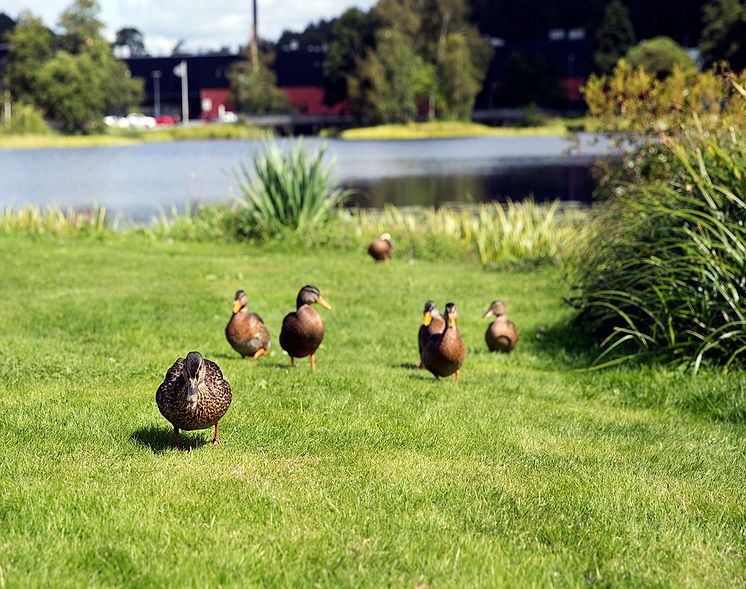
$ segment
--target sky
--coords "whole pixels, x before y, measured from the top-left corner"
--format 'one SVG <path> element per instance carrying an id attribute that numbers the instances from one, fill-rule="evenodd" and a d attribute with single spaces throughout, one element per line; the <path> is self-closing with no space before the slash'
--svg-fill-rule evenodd
<path id="1" fill-rule="evenodd" d="M 124 26 L 133 26 L 144 33 L 146 47 L 150 53 L 157 55 L 168 54 L 180 38 L 185 40 L 185 48 L 189 50 L 216 49 L 226 45 L 233 49 L 248 41 L 250 33 L 252 0 L 99 0 L 102 9 L 101 18 L 106 24 L 105 35 L 113 40 L 114 32 Z M 310 22 L 339 15 L 347 8 L 353 6 L 366 9 L 374 4 L 376 0 L 258 0 L 259 37 L 276 40 L 285 29 L 302 30 Z M 25 8 L 40 17 L 50 26 L 55 26 L 60 14 L 73 0 L 0 0 L 0 12 L 4 12 L 15 18 Z"/>

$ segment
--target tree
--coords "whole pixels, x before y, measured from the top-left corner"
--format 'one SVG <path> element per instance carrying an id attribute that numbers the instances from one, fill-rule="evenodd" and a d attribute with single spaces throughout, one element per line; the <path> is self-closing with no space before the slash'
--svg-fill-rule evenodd
<path id="1" fill-rule="evenodd" d="M 276 77 L 270 66 L 273 60 L 273 56 L 263 52 L 260 56 L 258 71 L 254 72 L 249 56 L 233 65 L 228 72 L 231 101 L 239 112 L 254 115 L 260 115 L 276 113 L 286 113 L 292 110 L 286 96 L 277 88 Z"/>
<path id="2" fill-rule="evenodd" d="M 377 51 L 368 50 L 366 58 L 358 64 L 358 75 L 350 80 L 350 97 L 355 111 L 365 120 L 372 123 L 393 122 L 406 122 L 414 119 L 418 113 L 417 95 L 424 90 L 421 86 L 432 82 L 435 76 L 432 64 L 428 64 L 417 54 L 411 37 L 396 29 L 386 28 L 377 33 Z"/>
<path id="3" fill-rule="evenodd" d="M 85 45 L 89 45 L 94 41 L 102 36 L 103 22 L 98 19 L 100 8 L 97 0 L 76 0 L 62 13 L 58 21 L 58 26 L 65 31 L 62 41 L 63 48 L 72 53 L 78 53 Z"/>
<path id="4" fill-rule="evenodd" d="M 600 73 L 608 73 L 612 72 L 617 62 L 635 43 L 635 33 L 626 6 L 619 0 L 612 0 L 607 6 L 601 23 L 596 33 L 594 52 L 592 58 L 594 69 Z"/>
<path id="5" fill-rule="evenodd" d="M 517 52 L 511 52 L 504 67 L 501 84 L 497 91 L 496 100 L 500 105 L 515 107 L 536 104 L 547 106 L 562 106 L 567 102 L 566 93 L 560 82 L 559 73 L 540 55 L 525 54 Z"/>
<path id="6" fill-rule="evenodd" d="M 16 26 L 8 35 L 10 47 L 4 78 L 4 87 L 10 90 L 12 99 L 16 101 L 22 100 L 34 104 L 39 86 L 38 78 L 40 66 L 54 55 L 55 36 L 44 24 L 41 19 L 28 12 L 22 12 Z"/>
<path id="7" fill-rule="evenodd" d="M 703 10 L 703 22 L 704 26 L 699 45 L 700 50 L 706 63 L 711 64 L 721 60 L 727 60 L 733 69 L 737 70 L 746 69 L 746 3 L 738 0 L 716 0 L 706 5 Z"/>
<path id="8" fill-rule="evenodd" d="M 128 47 L 131 56 L 142 56 L 146 54 L 143 34 L 137 29 L 133 27 L 125 27 L 117 31 L 114 43 L 114 47 Z"/>
<path id="9" fill-rule="evenodd" d="M 683 71 L 695 70 L 696 67 L 692 59 L 684 49 L 669 37 L 660 36 L 652 39 L 643 41 L 629 50 L 626 57 L 627 62 L 634 67 L 643 69 L 650 74 L 662 79 L 671 75 L 676 66 Z"/>
<path id="10" fill-rule="evenodd" d="M 349 8 L 332 25 L 328 50 L 323 67 L 324 100 L 327 105 L 333 105 L 348 98 L 348 78 L 355 75 L 358 63 L 364 59 L 368 50 L 374 47 L 375 41 L 375 23 L 369 15 L 356 8 Z"/>

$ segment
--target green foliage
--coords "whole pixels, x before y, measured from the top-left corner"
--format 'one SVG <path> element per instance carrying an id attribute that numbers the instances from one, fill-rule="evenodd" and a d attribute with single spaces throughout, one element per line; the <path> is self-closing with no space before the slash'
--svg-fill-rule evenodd
<path id="1" fill-rule="evenodd" d="M 357 63 L 365 58 L 368 50 L 372 48 L 375 42 L 374 33 L 375 26 L 372 19 L 358 8 L 348 8 L 332 26 L 328 50 L 323 66 L 325 101 L 330 106 L 348 98 L 348 78 L 354 76 L 357 71 Z"/>
<path id="2" fill-rule="evenodd" d="M 8 59 L 4 74 L 4 87 L 10 90 L 13 101 L 26 100 L 33 100 L 39 89 L 38 77 L 40 66 L 54 55 L 55 36 L 44 24 L 41 19 L 34 16 L 29 12 L 22 12 L 16 26 L 8 36 L 10 48 Z"/>
<path id="3" fill-rule="evenodd" d="M 285 230 L 300 231 L 314 229 L 327 221 L 333 209 L 342 203 L 349 193 L 331 186 L 332 165 L 324 165 L 326 146 L 322 147 L 315 155 L 310 155 L 299 140 L 284 151 L 275 143 L 268 144 L 254 156 L 254 175 L 245 166 L 237 177 L 247 215 L 243 231 L 248 236 L 265 237 L 275 235 Z"/>
<path id="4" fill-rule="evenodd" d="M 681 142 L 668 141 L 670 166 L 666 182 L 636 185 L 634 192 L 623 193 L 611 201 L 602 215 L 597 233 L 579 257 L 574 304 L 581 309 L 578 321 L 585 331 L 605 343 L 607 350 L 598 360 L 617 352 L 611 363 L 640 358 L 687 364 L 697 370 L 703 361 L 709 359 L 728 368 L 734 364 L 743 365 L 746 358 L 746 278 L 746 141 L 742 131 L 711 136 L 696 134 Z"/>
<path id="5" fill-rule="evenodd" d="M 511 52 L 506 62 L 502 78 L 502 82 L 496 93 L 496 99 L 501 105 L 514 107 L 535 104 L 539 104 L 552 107 L 564 106 L 567 102 L 566 92 L 561 84 L 559 73 L 546 60 L 543 56 L 515 52 Z"/>
<path id="6" fill-rule="evenodd" d="M 274 56 L 267 54 L 261 54 L 257 70 L 254 71 L 250 57 L 233 64 L 228 72 L 231 100 L 239 112 L 251 115 L 260 115 L 292 112 L 292 108 L 283 92 L 277 88 L 276 77 L 270 66 Z"/>
<path id="7" fill-rule="evenodd" d="M 721 60 L 729 62 L 731 67 L 737 71 L 746 69 L 746 3 L 742 0 L 714 0 L 703 8 L 703 29 L 699 47 L 707 64 L 713 64 Z"/>
<path id="8" fill-rule="evenodd" d="M 658 78 L 664 78 L 672 74 L 675 68 L 679 68 L 682 72 L 693 71 L 697 68 L 685 49 L 668 37 L 660 36 L 643 41 L 629 50 L 626 56 L 627 61 L 633 68 L 642 68 L 648 73 Z"/>
<path id="9" fill-rule="evenodd" d="M 96 207 L 86 210 L 75 210 L 71 208 L 64 210 L 54 205 L 50 205 L 45 208 L 31 205 L 18 209 L 8 207 L 0 212 L 0 235 L 29 235 L 33 236 L 48 235 L 58 237 L 101 237 L 112 231 L 115 225 L 107 216 L 107 210 L 102 207 Z"/>
<path id="10" fill-rule="evenodd" d="M 40 111 L 34 106 L 18 102 L 13 105 L 12 115 L 10 121 L 3 121 L 0 125 L 0 134 L 3 133 L 13 135 L 45 135 L 50 131 Z"/>
<path id="11" fill-rule="evenodd" d="M 611 0 L 607 6 L 601 23 L 596 32 L 594 51 L 592 58 L 593 66 L 598 73 L 611 73 L 617 62 L 635 43 L 635 35 L 632 23 L 629 16 L 629 11 L 621 0 Z"/>
<path id="12" fill-rule="evenodd" d="M 38 107 L 49 117 L 57 120 L 65 132 L 86 132 L 100 125 L 104 114 L 123 112 L 141 101 L 143 81 L 132 79 L 125 64 L 114 59 L 109 43 L 102 36 L 102 22 L 98 19 L 99 7 L 96 0 L 77 0 L 61 15 L 59 23 L 63 34 L 56 40 L 63 49 L 55 52 L 55 38 L 44 26 L 42 22 L 29 14 L 25 14 L 11 36 L 12 49 L 9 59 L 6 82 L 15 100 L 21 99 Z"/>

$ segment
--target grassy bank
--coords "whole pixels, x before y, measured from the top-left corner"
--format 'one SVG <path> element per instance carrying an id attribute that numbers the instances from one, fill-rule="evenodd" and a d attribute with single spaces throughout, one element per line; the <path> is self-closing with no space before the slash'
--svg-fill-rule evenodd
<path id="1" fill-rule="evenodd" d="M 0 576 L 9 587 L 53 586 L 418 586 L 740 586 L 746 583 L 744 568 L 746 502 L 744 377 L 707 374 L 699 376 L 627 367 L 592 374 L 575 370 L 588 365 L 594 352 L 574 352 L 555 271 L 495 272 L 457 262 L 394 261 L 391 266 L 373 265 L 362 251 L 271 251 L 234 244 L 168 243 L 136 236 L 106 235 L 99 239 L 63 239 L 1 236 L 0 390 Z M 170 429 L 155 407 L 154 392 L 173 360 L 194 348 L 219 363 L 234 389 L 234 402 L 221 427 L 222 447 L 206 447 L 210 432 L 186 434 L 190 453 L 172 450 Z M 457 302 L 469 354 L 458 386 L 416 370 L 416 331 L 426 297 Z M 328 330 L 314 375 L 304 363 L 292 372 L 276 341 L 281 320 L 304 283 L 316 283 L 335 308 L 322 314 Z M 263 315 L 274 339 L 271 355 L 256 363 L 237 359 L 223 338 L 232 295 L 238 286 L 247 289 L 251 307 Z M 503 297 L 523 336 L 516 354 L 503 358 L 485 353 L 481 314 L 494 296 Z"/>
<path id="2" fill-rule="evenodd" d="M 137 131 L 109 129 L 105 133 L 86 135 L 65 135 L 57 133 L 24 135 L 0 134 L 0 149 L 80 148 L 88 148 L 133 145 L 146 142 L 162 142 L 188 140 L 223 139 L 258 139 L 270 137 L 271 133 L 263 129 L 242 125 L 212 124 L 182 127 L 178 126 Z"/>
<path id="3" fill-rule="evenodd" d="M 339 136 L 344 139 L 355 140 L 405 140 L 442 138 L 503 136 L 507 137 L 518 136 L 551 136 L 564 135 L 568 133 L 567 121 L 557 119 L 538 126 L 522 127 L 494 127 L 468 122 L 430 122 L 384 125 L 351 129 L 343 131 Z"/>

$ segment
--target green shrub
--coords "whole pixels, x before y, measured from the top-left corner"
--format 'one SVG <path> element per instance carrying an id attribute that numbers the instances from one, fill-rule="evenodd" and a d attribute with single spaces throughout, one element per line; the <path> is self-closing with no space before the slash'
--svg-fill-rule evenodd
<path id="1" fill-rule="evenodd" d="M 254 175 L 244 165 L 237 176 L 240 190 L 245 198 L 242 202 L 247 212 L 243 233 L 247 236 L 265 237 L 275 235 L 285 230 L 307 230 L 320 226 L 326 222 L 334 208 L 343 203 L 350 192 L 331 187 L 332 165 L 325 166 L 323 161 L 326 151 L 325 145 L 314 155 L 310 155 L 300 141 L 290 144 L 288 151 L 284 151 L 275 143 L 268 144 L 254 158 Z"/>
<path id="2" fill-rule="evenodd" d="M 606 349 L 598 360 L 607 365 L 637 358 L 690 365 L 696 371 L 705 359 L 728 368 L 743 362 L 746 345 L 746 143 L 742 132 L 732 130 L 717 136 L 701 132 L 686 136 L 682 141 L 667 140 L 669 170 L 666 183 L 637 184 L 609 201 L 601 214 L 595 235 L 579 255 L 574 278 L 576 290 L 571 302 L 581 310 L 577 320 L 585 332 L 603 343 Z"/>
<path id="3" fill-rule="evenodd" d="M 28 135 L 32 134 L 39 135 L 49 133 L 49 128 L 40 111 L 33 106 L 23 103 L 15 103 L 13 107 L 12 115 L 9 121 L 3 121 L 0 127 L 0 132 L 8 134 L 21 135 Z"/>

